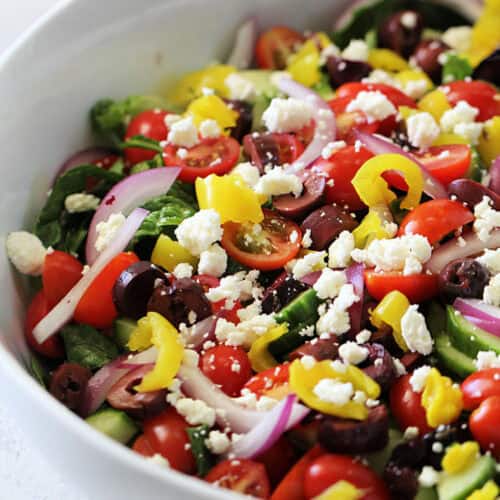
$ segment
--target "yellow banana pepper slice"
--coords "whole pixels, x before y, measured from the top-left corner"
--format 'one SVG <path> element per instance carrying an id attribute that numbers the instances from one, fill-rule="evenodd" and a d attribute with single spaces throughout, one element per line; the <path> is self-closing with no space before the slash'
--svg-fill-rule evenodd
<path id="1" fill-rule="evenodd" d="M 442 467 L 445 472 L 449 474 L 455 474 L 459 473 L 473 464 L 476 459 L 479 455 L 480 449 L 478 443 L 474 441 L 466 441 L 468 442 L 454 444 L 447 448 L 446 452 L 442 460 Z"/>
<path id="2" fill-rule="evenodd" d="M 173 240 L 166 235 L 159 235 L 151 256 L 151 262 L 162 267 L 168 271 L 173 272 L 176 266 L 181 263 L 187 263 L 195 267 L 198 261 L 198 259 L 194 256 L 178 242 Z"/>
<path id="3" fill-rule="evenodd" d="M 360 500 L 363 496 L 363 492 L 355 487 L 352 483 L 344 480 L 340 480 L 334 484 L 318 496 L 314 497 L 313 500 Z"/>
<path id="4" fill-rule="evenodd" d="M 466 500 L 497 500 L 500 490 L 496 483 L 492 480 L 490 480 L 485 483 L 483 487 L 479 489 L 474 491 L 473 493 L 468 496 Z"/>
<path id="5" fill-rule="evenodd" d="M 475 66 L 483 59 L 489 55 L 497 48 L 500 43 L 500 0 L 485 0 L 482 13 L 476 22 L 473 27 L 472 34 L 471 47 L 467 54 L 473 66 Z"/>
<path id="6" fill-rule="evenodd" d="M 496 116 L 486 122 L 479 139 L 478 150 L 481 157 L 489 169 L 492 163 L 500 154 L 500 116 Z"/>
<path id="7" fill-rule="evenodd" d="M 278 365 L 278 363 L 268 350 L 269 344 L 273 341 L 287 333 L 288 327 L 286 323 L 284 323 L 270 329 L 264 334 L 258 337 L 252 344 L 248 354 L 252 368 L 256 372 L 260 372 Z"/>
<path id="8" fill-rule="evenodd" d="M 389 49 L 385 49 L 371 49 L 368 56 L 368 62 L 373 68 L 380 69 L 391 72 L 395 72 L 404 70 L 408 69 L 408 65 L 407 61 L 400 56 L 395 52 Z"/>
<path id="9" fill-rule="evenodd" d="M 211 119 L 216 121 L 222 130 L 235 126 L 238 117 L 238 113 L 230 108 L 221 98 L 215 95 L 205 95 L 196 99 L 189 104 L 186 112 L 191 115 L 196 126 L 199 126 L 203 121 Z"/>
<path id="10" fill-rule="evenodd" d="M 423 111 L 430 113 L 435 119 L 439 123 L 442 115 L 451 108 L 450 104 L 448 102 L 446 95 L 443 91 L 437 89 L 423 96 L 418 103 L 418 108 Z"/>
<path id="11" fill-rule="evenodd" d="M 368 213 L 363 219 L 358 227 L 354 229 L 352 233 L 355 240 L 355 244 L 357 248 L 366 248 L 369 244 L 369 243 L 375 239 L 383 239 L 390 238 L 391 234 L 386 227 L 387 221 L 384 221 L 378 211 L 372 208 L 371 208 Z"/>

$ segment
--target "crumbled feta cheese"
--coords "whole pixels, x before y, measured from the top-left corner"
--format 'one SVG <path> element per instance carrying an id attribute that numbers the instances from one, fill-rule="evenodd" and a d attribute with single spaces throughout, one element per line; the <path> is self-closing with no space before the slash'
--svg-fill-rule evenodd
<path id="1" fill-rule="evenodd" d="M 250 100 L 256 95 L 256 90 L 254 84 L 249 80 L 240 74 L 236 73 L 231 73 L 225 80 L 224 82 L 229 91 L 229 97 L 230 99 L 246 101 Z"/>
<path id="2" fill-rule="evenodd" d="M 218 302 L 222 300 L 226 300 L 226 309 L 230 309 L 234 306 L 234 302 L 238 300 L 246 301 L 252 298 L 260 298 L 263 292 L 261 287 L 256 286 L 255 282 L 258 277 L 258 271 L 251 271 L 247 273 L 243 271 L 241 271 L 232 275 L 226 276 L 221 279 L 218 287 L 212 288 L 206 293 L 207 298 L 212 302 Z"/>
<path id="3" fill-rule="evenodd" d="M 467 139 L 467 141 L 474 145 L 478 144 L 483 128 L 483 124 L 474 122 L 475 123 L 461 123 L 457 124 L 454 128 L 454 133 L 459 135 Z"/>
<path id="4" fill-rule="evenodd" d="M 393 360 L 394 366 L 396 370 L 397 375 L 400 376 L 405 375 L 407 372 L 406 368 L 400 360 L 399 358 L 394 357 L 392 358 Z"/>
<path id="5" fill-rule="evenodd" d="M 367 400 L 367 396 L 366 395 L 363 391 L 360 390 L 356 390 L 352 398 L 352 401 L 358 404 L 365 404 Z"/>
<path id="6" fill-rule="evenodd" d="M 247 408 L 252 409 L 256 409 L 257 402 L 257 398 L 255 393 L 244 387 L 241 391 L 241 396 L 237 398 L 235 398 L 235 401 L 239 404 Z"/>
<path id="7" fill-rule="evenodd" d="M 357 39 L 353 39 L 346 48 L 342 51 L 342 57 L 349 60 L 366 62 L 368 60 L 369 50 L 368 46 L 364 40 Z"/>
<path id="8" fill-rule="evenodd" d="M 433 452 L 438 454 L 443 452 L 444 448 L 443 444 L 440 442 L 437 441 L 433 443 L 431 448 Z"/>
<path id="9" fill-rule="evenodd" d="M 209 450 L 213 453 L 218 455 L 226 453 L 229 449 L 231 445 L 231 441 L 226 434 L 217 430 L 212 430 L 209 434 L 207 439 L 205 440 L 205 444 Z"/>
<path id="10" fill-rule="evenodd" d="M 168 460 L 160 454 L 159 453 L 155 453 L 155 454 L 149 457 L 147 457 L 147 460 L 151 463 L 164 467 L 170 467 L 170 464 Z"/>
<path id="11" fill-rule="evenodd" d="M 483 299 L 485 303 L 498 307 L 500 307 L 500 274 L 497 274 L 491 278 L 488 284 L 484 289 L 483 294 Z"/>
<path id="12" fill-rule="evenodd" d="M 169 131 L 167 139 L 171 144 L 182 147 L 190 148 L 196 145 L 199 141 L 198 136 L 198 132 L 191 116 L 187 116 L 179 120 L 175 120 L 169 127 Z M 171 115 L 167 115 L 167 117 Z"/>
<path id="13" fill-rule="evenodd" d="M 357 344 L 356 342 L 349 341 L 339 346 L 339 354 L 342 359 L 347 363 L 354 365 L 358 365 L 366 359 L 368 355 L 368 349 Z"/>
<path id="14" fill-rule="evenodd" d="M 44 263 L 47 252 L 41 240 L 35 235 L 26 231 L 16 231 L 8 234 L 6 241 L 6 252 L 8 257 L 16 269 L 23 274 L 37 276 L 42 273 Z"/>
<path id="15" fill-rule="evenodd" d="M 409 381 L 413 391 L 419 393 L 423 391 L 425 387 L 426 382 L 431 370 L 431 366 L 425 365 L 414 370 L 411 376 Z"/>
<path id="16" fill-rule="evenodd" d="M 302 238 L 301 245 L 304 248 L 309 248 L 312 246 L 313 242 L 311 236 L 311 231 L 308 227 L 304 233 Z"/>
<path id="17" fill-rule="evenodd" d="M 355 338 L 357 343 L 360 344 L 366 343 L 370 340 L 372 333 L 371 331 L 367 329 L 363 329 L 357 334 Z"/>
<path id="18" fill-rule="evenodd" d="M 64 203 L 66 211 L 70 213 L 78 213 L 96 210 L 100 203 L 100 199 L 96 196 L 92 194 L 82 193 L 74 193 L 66 197 Z"/>
<path id="19" fill-rule="evenodd" d="M 305 355 L 301 357 L 300 360 L 303 366 L 308 370 L 309 370 L 314 367 L 316 363 L 316 359 L 313 356 L 309 355 Z"/>
<path id="20" fill-rule="evenodd" d="M 342 271 L 335 271 L 329 268 L 324 268 L 322 271 L 320 276 L 313 286 L 314 290 L 317 292 L 317 296 L 321 299 L 331 299 L 337 297 L 341 288 L 347 281 L 346 274 Z"/>
<path id="21" fill-rule="evenodd" d="M 175 407 L 178 413 L 185 418 L 188 424 L 193 425 L 197 425 L 204 424 L 210 427 L 214 426 L 216 414 L 214 409 L 206 405 L 204 401 L 200 400 L 196 400 L 189 398 L 181 398 L 175 403 Z"/>
<path id="22" fill-rule="evenodd" d="M 340 55 L 340 51 L 338 47 L 334 44 L 330 44 L 325 47 L 322 50 L 320 54 L 320 65 L 325 65 L 329 57 L 337 57 Z"/>
<path id="23" fill-rule="evenodd" d="M 261 336 L 277 324 L 271 315 L 261 314 L 250 319 L 243 321 L 236 325 L 222 318 L 217 319 L 215 331 L 215 335 L 218 341 L 233 346 L 242 346 L 248 349 L 258 336 Z"/>
<path id="24" fill-rule="evenodd" d="M 378 91 L 362 91 L 357 94 L 356 98 L 351 101 L 346 108 L 346 112 L 362 111 L 366 116 L 368 123 L 384 120 L 386 118 L 396 113 L 397 111 L 392 102 L 388 100 L 384 94 L 377 90 Z"/>
<path id="25" fill-rule="evenodd" d="M 397 81 L 393 77 L 390 73 L 380 69 L 373 69 L 368 76 L 362 79 L 362 83 L 380 83 L 396 87 L 396 89 L 399 85 Z"/>
<path id="26" fill-rule="evenodd" d="M 341 288 L 337 297 L 333 303 L 327 308 L 322 304 L 318 310 L 319 316 L 320 316 L 316 324 L 316 327 L 319 334 L 332 334 L 340 335 L 347 332 L 350 328 L 350 318 L 347 310 L 356 302 L 360 300 L 358 296 L 354 292 L 353 284 L 344 284 Z"/>
<path id="27" fill-rule="evenodd" d="M 277 196 L 285 194 L 292 193 L 297 197 L 301 194 L 303 187 L 302 183 L 296 175 L 285 173 L 281 167 L 275 167 L 263 175 L 258 181 L 254 188 L 257 193 L 266 196 Z"/>
<path id="28" fill-rule="evenodd" d="M 310 337 L 314 336 L 315 330 L 315 326 L 313 325 L 309 325 L 303 328 L 298 332 L 300 336 L 309 337 Z"/>
<path id="29" fill-rule="evenodd" d="M 481 256 L 476 259 L 479 263 L 486 267 L 491 274 L 496 274 L 500 273 L 500 248 L 493 250 L 487 249 Z"/>
<path id="30" fill-rule="evenodd" d="M 271 132 L 275 132 L 284 133 L 293 132 L 301 129 L 310 122 L 314 114 L 314 108 L 310 102 L 301 99 L 291 98 L 286 99 L 278 98 L 274 98 L 271 102 L 270 106 L 263 112 L 262 118 L 267 128 Z"/>
<path id="31" fill-rule="evenodd" d="M 191 278 L 193 273 L 193 266 L 188 263 L 178 263 L 174 269 L 172 274 L 174 275 L 176 279 Z"/>
<path id="32" fill-rule="evenodd" d="M 97 237 L 94 246 L 98 253 L 102 252 L 112 241 L 119 230 L 125 222 L 126 218 L 121 212 L 117 213 L 112 213 L 106 221 L 99 222 L 96 226 Z"/>
<path id="33" fill-rule="evenodd" d="M 429 488 L 435 486 L 438 482 L 440 477 L 440 473 L 432 467 L 427 465 L 423 467 L 423 468 L 418 478 L 419 484 L 424 487 Z"/>
<path id="34" fill-rule="evenodd" d="M 419 79 L 417 80 L 410 80 L 404 84 L 401 88 L 402 91 L 410 97 L 414 99 L 418 99 L 422 97 L 427 91 L 429 86 L 428 81 L 424 79 Z"/>
<path id="35" fill-rule="evenodd" d="M 438 125 L 431 114 L 427 112 L 421 112 L 410 115 L 406 121 L 407 132 L 410 143 L 414 146 L 420 148 L 425 149 L 432 145 L 433 143 L 440 134 L 440 129 Z"/>
<path id="36" fill-rule="evenodd" d="M 240 175 L 243 180 L 248 186 L 253 187 L 258 183 L 260 176 L 259 169 L 250 163 L 249 162 L 245 162 L 237 165 L 232 171 L 232 173 Z"/>
<path id="37" fill-rule="evenodd" d="M 181 120 L 182 120 L 182 116 L 177 114 L 170 113 L 165 116 L 164 121 L 168 129 L 170 129 L 173 125 Z"/>
<path id="38" fill-rule="evenodd" d="M 259 300 L 255 300 L 254 302 L 247 306 L 243 308 L 237 310 L 237 315 L 240 321 L 244 321 L 252 319 L 252 318 L 261 314 L 262 310 L 261 302 Z"/>
<path id="39" fill-rule="evenodd" d="M 310 273 L 320 268 L 324 267 L 324 263 L 326 255 L 326 252 L 322 251 L 320 252 L 313 252 L 307 253 L 303 258 L 297 259 L 293 266 L 292 272 L 295 279 L 298 280 Z"/>
<path id="40" fill-rule="evenodd" d="M 199 131 L 202 138 L 216 138 L 221 137 L 222 131 L 219 125 L 214 119 L 208 119 L 201 122 L 199 126 Z"/>
<path id="41" fill-rule="evenodd" d="M 440 120 L 441 129 L 445 132 L 462 135 L 473 141 L 477 142 L 477 141 L 482 129 L 482 124 L 474 122 L 479 113 L 478 109 L 469 105 L 466 101 L 461 100 L 451 109 L 446 111 L 442 116 Z"/>
<path id="42" fill-rule="evenodd" d="M 181 159 L 185 159 L 188 155 L 188 150 L 184 148 L 179 148 L 176 153 L 176 156 L 180 158 Z"/>
<path id="43" fill-rule="evenodd" d="M 456 51 L 460 53 L 464 53 L 468 51 L 471 45 L 472 33 L 472 28 L 469 26 L 455 26 L 446 30 L 443 34 L 441 38 L 446 44 Z"/>
<path id="44" fill-rule="evenodd" d="M 351 399 L 354 394 L 353 384 L 349 382 L 344 383 L 332 378 L 324 378 L 317 383 L 313 389 L 313 392 L 321 401 L 334 404 L 340 406 L 347 404 Z"/>
<path id="45" fill-rule="evenodd" d="M 412 11 L 407 11 L 402 14 L 400 18 L 400 22 L 403 27 L 408 29 L 410 30 L 415 28 L 417 24 L 418 19 L 416 13 Z"/>
<path id="46" fill-rule="evenodd" d="M 487 369 L 492 368 L 500 368 L 500 355 L 498 355 L 493 351 L 479 351 L 474 362 L 476 366 L 478 371 Z"/>
<path id="47" fill-rule="evenodd" d="M 419 436 L 419 429 L 414 426 L 410 426 L 406 428 L 404 432 L 403 437 L 405 440 L 411 440 Z"/>
<path id="48" fill-rule="evenodd" d="M 188 366 L 192 366 L 193 367 L 198 366 L 199 359 L 199 355 L 195 350 L 191 349 L 184 349 L 183 356 L 183 363 Z"/>
<path id="49" fill-rule="evenodd" d="M 223 231 L 219 214 L 212 209 L 201 210 L 191 217 L 184 220 L 175 230 L 175 234 L 179 243 L 193 255 L 199 255 L 213 244 L 221 239 Z"/>
<path id="50" fill-rule="evenodd" d="M 349 231 L 345 230 L 340 233 L 340 234 L 331 244 L 328 250 L 328 258 L 329 256 L 328 265 L 332 268 L 345 268 L 350 264 L 351 258 L 351 253 L 355 248 L 354 236 Z"/>
<path id="51" fill-rule="evenodd" d="M 486 242 L 488 239 L 492 230 L 496 228 L 500 227 L 500 212 L 491 207 L 492 201 L 488 196 L 484 196 L 481 202 L 475 205 L 474 210 L 475 222 L 474 220 L 473 228 L 480 240 Z"/>
<path id="52" fill-rule="evenodd" d="M 408 347 L 411 352 L 418 352 L 424 355 L 429 355 L 432 351 L 433 341 L 426 324 L 424 316 L 418 311 L 418 305 L 410 305 L 401 320 L 401 325 L 402 335 Z"/>
<path id="53" fill-rule="evenodd" d="M 225 272 L 227 265 L 228 258 L 224 249 L 217 244 L 213 244 L 206 250 L 201 253 L 198 268 L 198 274 L 207 274 L 212 276 L 219 277 Z"/>
<path id="54" fill-rule="evenodd" d="M 346 147 L 346 142 L 342 140 L 338 140 L 340 141 L 329 142 L 322 150 L 321 155 L 324 159 L 329 159 L 334 152 L 345 147 Z"/>

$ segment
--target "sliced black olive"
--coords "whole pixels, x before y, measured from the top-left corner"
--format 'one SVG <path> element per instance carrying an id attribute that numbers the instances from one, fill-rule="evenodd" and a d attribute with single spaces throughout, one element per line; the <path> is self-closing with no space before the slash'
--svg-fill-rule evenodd
<path id="1" fill-rule="evenodd" d="M 377 35 L 378 46 L 390 49 L 406 58 L 411 55 L 420 41 L 424 24 L 422 15 L 416 11 L 408 10 L 404 10 L 395 13 L 388 17 L 380 26 Z"/>
<path id="2" fill-rule="evenodd" d="M 368 358 L 363 364 L 363 371 L 380 385 L 383 391 L 388 390 L 396 378 L 397 374 L 393 359 L 390 353 L 386 350 L 382 344 L 374 343 L 367 343 L 362 346 L 368 349 Z"/>
<path id="3" fill-rule="evenodd" d="M 58 367 L 56 371 L 52 374 L 49 390 L 52 395 L 67 407 L 75 412 L 79 412 L 82 404 L 88 381 L 92 377 L 92 372 L 88 369 L 76 363 L 64 363 Z"/>
<path id="4" fill-rule="evenodd" d="M 497 49 L 489 56 L 482 61 L 475 69 L 472 75 L 472 78 L 475 79 L 487 81 L 492 83 L 499 88 L 500 84 L 500 49 Z"/>
<path id="5" fill-rule="evenodd" d="M 337 358 L 339 345 L 334 339 L 319 339 L 317 338 L 313 340 L 305 342 L 304 344 L 293 351 L 289 355 L 289 360 L 292 361 L 307 355 L 314 357 L 317 361 L 328 360 L 328 359 L 332 360 Z"/>
<path id="6" fill-rule="evenodd" d="M 440 83 L 441 80 L 442 66 L 441 62 L 439 61 L 440 55 L 451 49 L 446 43 L 438 39 L 430 39 L 428 40 L 424 40 L 419 43 L 414 52 L 412 57 L 414 58 L 416 64 L 436 83 Z"/>
<path id="7" fill-rule="evenodd" d="M 331 84 L 333 87 L 337 87 L 345 83 L 356 81 L 360 81 L 369 75 L 372 69 L 371 65 L 365 62 L 361 61 L 348 60 L 333 56 L 330 56 L 327 61 L 327 68 Z"/>
<path id="8" fill-rule="evenodd" d="M 244 136 L 250 133 L 252 126 L 252 105 L 246 101 L 238 100 L 226 100 L 229 107 L 238 113 L 238 116 L 236 120 L 236 124 L 231 130 L 231 136 L 240 142 L 241 142 Z"/>
<path id="9" fill-rule="evenodd" d="M 279 311 L 289 303 L 302 292 L 309 288 L 308 285 L 300 281 L 296 280 L 285 272 L 282 272 L 265 292 L 262 299 L 262 311 L 267 314 Z"/>
<path id="10" fill-rule="evenodd" d="M 457 297 L 468 298 L 481 298 L 485 287 L 489 280 L 489 271 L 481 264 L 472 258 L 456 259 L 448 264 L 439 274 L 439 286 L 440 292 L 446 300 L 452 300 Z"/>

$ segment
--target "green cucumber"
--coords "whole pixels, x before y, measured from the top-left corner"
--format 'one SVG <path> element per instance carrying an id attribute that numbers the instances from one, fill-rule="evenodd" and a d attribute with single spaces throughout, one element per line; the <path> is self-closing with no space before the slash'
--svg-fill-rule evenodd
<path id="1" fill-rule="evenodd" d="M 278 323 L 282 323 L 286 322 L 293 328 L 299 324 L 310 324 L 315 323 L 318 319 L 318 313 L 317 311 L 320 301 L 314 289 L 310 288 L 299 295 L 275 315 L 275 318 Z"/>
<path id="2" fill-rule="evenodd" d="M 137 326 L 137 322 L 131 319 L 123 317 L 120 317 L 115 320 L 113 325 L 114 339 L 117 344 L 123 349 L 128 351 L 128 343 L 131 335 L 134 330 Z"/>
<path id="3" fill-rule="evenodd" d="M 487 481 L 494 477 L 496 469 L 496 461 L 486 454 L 475 461 L 471 466 L 457 474 L 449 475 L 443 474 L 437 486 L 439 500 L 464 500 L 475 490 L 482 487 Z"/>
<path id="4" fill-rule="evenodd" d="M 438 496 L 435 488 L 428 488 L 420 487 L 414 500 L 438 500 Z"/>
<path id="5" fill-rule="evenodd" d="M 447 306 L 447 330 L 453 346 L 471 358 L 476 358 L 478 351 L 493 351 L 500 355 L 500 338 L 493 335 L 477 327 L 465 319 L 462 314 L 458 313 L 452 306 Z"/>
<path id="6" fill-rule="evenodd" d="M 268 344 L 268 350 L 274 358 L 283 362 L 287 354 L 288 354 L 303 344 L 309 338 L 299 333 L 312 323 L 300 323 L 289 329 L 289 331 Z"/>
<path id="7" fill-rule="evenodd" d="M 435 343 L 435 352 L 440 363 L 445 369 L 457 375 L 462 378 L 465 378 L 472 373 L 476 371 L 476 368 L 473 359 L 457 349 L 452 344 L 449 335 L 443 332 L 434 337 Z"/>
<path id="8" fill-rule="evenodd" d="M 113 408 L 105 408 L 86 418 L 86 422 L 97 430 L 111 438 L 123 444 L 127 444 L 139 432 L 139 428 L 137 425 L 125 412 L 117 410 Z"/>
<path id="9" fill-rule="evenodd" d="M 187 427 L 186 429 L 191 445 L 191 450 L 195 459 L 197 468 L 197 472 L 200 477 L 204 477 L 213 466 L 214 464 L 214 458 L 207 447 L 205 442 L 209 435 L 210 428 L 206 425 L 202 425 L 195 427 Z"/>
<path id="10" fill-rule="evenodd" d="M 478 182 L 481 182 L 484 173 L 487 169 L 482 160 L 476 147 L 470 145 L 471 153 L 471 162 L 468 170 L 466 174 L 466 177 Z"/>

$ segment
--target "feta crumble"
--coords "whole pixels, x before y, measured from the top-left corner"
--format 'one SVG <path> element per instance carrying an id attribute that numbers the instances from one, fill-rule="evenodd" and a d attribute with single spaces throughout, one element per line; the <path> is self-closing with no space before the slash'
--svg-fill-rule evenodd
<path id="1" fill-rule="evenodd" d="M 448 29 L 444 32 L 441 38 L 446 44 L 456 51 L 460 53 L 464 53 L 468 51 L 471 45 L 472 35 L 472 28 L 469 26 L 456 26 Z"/>
<path id="2" fill-rule="evenodd" d="M 483 301 L 487 304 L 494 305 L 492 306 L 500 307 L 500 274 L 497 274 L 491 278 L 488 284 L 484 289 L 483 294 Z"/>
<path id="3" fill-rule="evenodd" d="M 116 213 L 112 213 L 106 221 L 99 222 L 96 226 L 97 237 L 94 246 L 98 253 L 102 252 L 112 241 L 121 227 L 122 227 L 126 219 L 124 215 L 120 212 Z"/>
<path id="4" fill-rule="evenodd" d="M 190 148 L 196 145 L 199 141 L 198 136 L 198 132 L 191 116 L 189 116 L 173 121 L 169 126 L 167 120 L 170 115 L 167 115 L 165 120 L 170 129 L 167 138 L 168 142 L 174 145 L 187 148 Z"/>
<path id="5" fill-rule="evenodd" d="M 230 99 L 247 101 L 252 99 L 256 95 L 256 90 L 254 84 L 249 80 L 240 74 L 236 73 L 232 73 L 225 79 L 224 83 L 229 91 L 229 97 Z"/>
<path id="6" fill-rule="evenodd" d="M 243 180 L 249 187 L 254 187 L 258 183 L 260 176 L 259 169 L 250 163 L 249 162 L 241 163 L 234 168 L 231 173 L 239 175 Z"/>
<path id="7" fill-rule="evenodd" d="M 353 386 L 351 382 L 344 383 L 332 378 L 324 378 L 317 383 L 313 389 L 313 393 L 322 401 L 340 406 L 347 404 L 351 399 L 354 394 Z"/>
<path id="8" fill-rule="evenodd" d="M 266 109 L 262 116 L 263 121 L 269 131 L 272 132 L 286 133 L 299 130 L 308 124 L 311 120 L 314 114 L 314 109 L 311 103 L 301 99 L 291 98 L 286 99 L 280 98 L 274 98 L 271 102 L 270 106 Z"/>
<path id="9" fill-rule="evenodd" d="M 316 270 L 320 268 L 324 267 L 325 262 L 326 252 L 323 251 L 319 252 L 312 252 L 308 253 L 302 258 L 296 260 L 293 266 L 292 271 L 293 277 L 298 280 Z"/>
<path id="10" fill-rule="evenodd" d="M 340 141 L 329 142 L 322 150 L 321 154 L 322 158 L 327 159 L 329 159 L 334 152 L 345 147 L 346 146 L 346 142 L 342 140 L 338 140 Z"/>
<path id="11" fill-rule="evenodd" d="M 213 244 L 221 239 L 223 232 L 219 214 L 212 209 L 201 210 L 191 217 L 184 220 L 175 230 L 175 234 L 179 243 L 193 255 L 199 255 Z"/>
<path id="12" fill-rule="evenodd" d="M 26 231 L 16 231 L 8 234 L 6 241 L 6 252 L 8 257 L 16 269 L 20 272 L 29 275 L 36 276 L 41 275 L 47 251 L 39 238 L 35 235 Z"/>
<path id="13" fill-rule="evenodd" d="M 438 483 L 440 477 L 440 473 L 432 467 L 427 465 L 423 467 L 418 479 L 420 485 L 427 488 L 430 488 L 434 486 Z"/>
<path id="14" fill-rule="evenodd" d="M 258 271 L 249 271 L 247 274 L 244 270 L 237 273 L 223 277 L 220 281 L 219 286 L 210 289 L 206 294 L 207 298 L 212 302 L 218 302 L 222 300 L 226 300 L 226 308 L 231 310 L 236 300 L 246 301 L 252 298 L 260 298 L 263 292 L 262 288 L 255 284 L 259 274 Z"/>
<path id="15" fill-rule="evenodd" d="M 372 333 L 371 331 L 367 329 L 363 329 L 356 335 L 355 339 L 358 344 L 363 344 L 369 341 L 371 337 Z"/>
<path id="16" fill-rule="evenodd" d="M 191 278 L 193 273 L 193 266 L 188 263 L 178 263 L 174 269 L 172 274 L 174 275 L 176 279 Z"/>
<path id="17" fill-rule="evenodd" d="M 324 268 L 322 271 L 320 276 L 313 287 L 320 299 L 331 299 L 337 297 L 341 288 L 348 281 L 344 271 L 335 271 L 329 268 Z"/>
<path id="18" fill-rule="evenodd" d="M 478 371 L 487 369 L 492 368 L 500 368 L 500 355 L 498 355 L 493 351 L 479 351 L 474 362 L 475 365 Z"/>
<path id="19" fill-rule="evenodd" d="M 492 201 L 488 196 L 484 196 L 481 202 L 474 207 L 474 212 L 475 220 L 473 224 L 473 228 L 481 241 L 486 242 L 488 239 L 493 229 L 500 227 L 500 212 L 491 207 Z"/>
<path id="20" fill-rule="evenodd" d="M 425 149 L 432 145 L 440 134 L 440 128 L 430 113 L 426 112 L 420 112 L 410 115 L 406 121 L 408 137 L 411 144 L 415 147 Z"/>
<path id="21" fill-rule="evenodd" d="M 214 119 L 208 119 L 201 122 L 199 126 L 199 131 L 202 138 L 216 138 L 221 137 L 222 131 L 219 125 Z"/>
<path id="22" fill-rule="evenodd" d="M 451 109 L 446 111 L 442 116 L 440 120 L 441 129 L 445 132 L 461 135 L 476 143 L 482 130 L 482 123 L 475 123 L 475 119 L 479 113 L 478 109 L 469 105 L 466 101 L 461 100 Z"/>
<path id="23" fill-rule="evenodd" d="M 354 39 L 349 42 L 349 44 L 342 52 L 342 57 L 349 60 L 366 62 L 368 60 L 369 52 L 369 48 L 365 41 L 360 39 Z"/>
<path id="24" fill-rule="evenodd" d="M 205 444 L 210 451 L 215 454 L 218 455 L 226 453 L 229 449 L 231 445 L 231 441 L 226 434 L 217 430 L 211 430 L 208 437 L 205 441 Z"/>
<path id="25" fill-rule="evenodd" d="M 431 366 L 425 365 L 414 370 L 409 380 L 411 386 L 414 392 L 420 393 L 424 390 L 426 382 L 431 370 Z"/>
<path id="26" fill-rule="evenodd" d="M 481 256 L 476 259 L 479 263 L 486 267 L 491 274 L 496 274 L 500 273 L 500 248 L 493 250 L 487 249 Z"/>
<path id="27" fill-rule="evenodd" d="M 384 94 L 377 90 L 378 91 L 362 91 L 357 94 L 356 98 L 351 101 L 346 108 L 347 112 L 361 111 L 366 115 L 368 123 L 371 123 L 375 121 L 380 121 L 396 113 L 397 111 L 392 102 L 388 100 Z"/>
<path id="28" fill-rule="evenodd" d="M 345 268 L 351 263 L 351 253 L 355 248 L 355 242 L 354 237 L 351 232 L 344 230 L 339 235 L 330 245 L 328 251 L 328 265 L 332 268 Z"/>
<path id="29" fill-rule="evenodd" d="M 301 180 L 295 174 L 286 174 L 282 168 L 278 166 L 265 173 L 262 177 L 260 177 L 254 188 L 256 193 L 266 196 L 277 196 L 292 193 L 297 197 L 301 194 L 303 187 Z"/>
<path id="30" fill-rule="evenodd" d="M 227 254 L 221 246 L 217 244 L 213 244 L 206 250 L 201 253 L 198 268 L 198 274 L 207 274 L 212 276 L 219 277 L 225 272 L 227 266 L 228 258 Z"/>
<path id="31" fill-rule="evenodd" d="M 368 356 L 368 349 L 357 344 L 356 342 L 349 341 L 339 346 L 339 354 L 343 361 L 349 364 L 357 365 L 365 361 Z"/>
<path id="32" fill-rule="evenodd" d="M 432 352 L 433 342 L 432 338 L 426 324 L 424 316 L 418 311 L 418 305 L 410 305 L 401 319 L 401 325 L 402 335 L 408 347 L 411 352 L 418 352 L 424 355 L 428 355 Z"/>
<path id="33" fill-rule="evenodd" d="M 79 213 L 96 210 L 100 203 L 100 199 L 96 196 L 92 194 L 84 193 L 74 193 L 66 197 L 64 203 L 66 211 L 70 213 Z"/>
<path id="34" fill-rule="evenodd" d="M 358 296 L 354 292 L 352 284 L 344 284 L 341 288 L 337 297 L 328 308 L 324 303 L 318 308 L 319 318 L 316 324 L 317 334 L 331 334 L 340 335 L 350 330 L 350 317 L 348 311 L 352 304 L 360 300 Z"/>
<path id="35" fill-rule="evenodd" d="M 178 413 L 185 418 L 190 425 L 199 425 L 204 424 L 212 427 L 215 423 L 216 413 L 214 409 L 206 405 L 204 401 L 200 400 L 196 400 L 189 398 L 179 398 L 175 404 L 175 407 Z"/>

